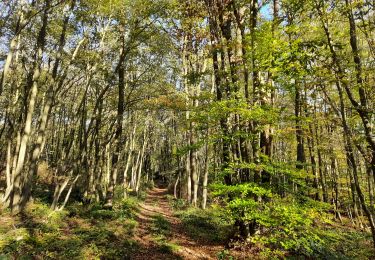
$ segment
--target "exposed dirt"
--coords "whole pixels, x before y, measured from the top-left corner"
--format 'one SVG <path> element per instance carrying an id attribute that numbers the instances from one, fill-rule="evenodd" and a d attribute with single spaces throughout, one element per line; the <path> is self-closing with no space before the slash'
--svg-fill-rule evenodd
<path id="1" fill-rule="evenodd" d="M 167 189 L 155 188 L 149 191 L 146 200 L 141 205 L 141 207 L 136 219 L 139 224 L 135 231 L 135 238 L 141 246 L 131 258 L 140 260 L 149 259 L 158 259 L 162 260 L 167 259 L 217 259 L 217 252 L 223 250 L 223 246 L 210 244 L 203 241 L 199 241 L 187 235 L 180 220 L 174 216 L 167 199 Z M 155 240 L 155 234 L 152 229 L 153 225 L 154 217 L 159 215 L 163 216 L 170 224 L 170 236 L 167 238 L 168 242 L 178 246 L 176 251 L 170 252 L 161 249 L 157 242 Z"/>

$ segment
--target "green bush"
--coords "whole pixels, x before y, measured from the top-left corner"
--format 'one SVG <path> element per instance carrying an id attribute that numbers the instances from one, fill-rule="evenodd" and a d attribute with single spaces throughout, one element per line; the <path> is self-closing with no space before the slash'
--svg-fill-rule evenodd
<path id="1" fill-rule="evenodd" d="M 228 186 L 220 184 L 211 186 L 214 188 L 213 195 L 220 198 L 226 206 L 223 210 L 228 213 L 233 221 L 239 221 L 246 224 L 256 223 L 257 232 L 251 238 L 251 242 L 264 249 L 262 253 L 268 258 L 284 256 L 289 254 L 296 255 L 301 255 L 307 257 L 315 257 L 319 255 L 319 250 L 324 247 L 324 241 L 318 233 L 316 220 L 325 221 L 329 220 L 327 212 L 330 206 L 324 203 L 313 202 L 311 199 L 304 197 L 300 200 L 293 197 L 280 198 L 269 190 L 254 183 L 247 183 L 238 185 Z"/>
<path id="2" fill-rule="evenodd" d="M 112 211 L 113 210 L 101 209 L 97 209 L 99 210 L 95 210 L 91 211 L 91 217 L 95 219 L 108 220 L 113 220 L 118 218 L 118 212 Z"/>
<path id="3" fill-rule="evenodd" d="M 139 203 L 138 199 L 133 197 L 128 197 L 130 198 L 123 199 L 118 203 L 115 206 L 115 208 L 118 212 L 118 217 L 121 219 L 130 219 L 134 218 L 137 211 L 138 211 L 138 207 Z"/>
<path id="4" fill-rule="evenodd" d="M 189 206 L 187 202 L 183 199 L 177 199 L 173 198 L 170 203 L 173 209 L 176 210 L 181 210 L 185 209 Z"/>
<path id="5" fill-rule="evenodd" d="M 238 198 L 228 203 L 228 209 L 233 219 L 239 219 L 246 223 L 254 222 L 258 224 L 260 232 L 252 237 L 252 242 L 275 250 L 280 248 L 285 254 L 289 253 L 311 257 L 316 256 L 316 249 L 323 246 L 323 241 L 316 231 L 316 227 L 314 220 L 319 216 L 325 214 L 314 208 L 311 208 L 286 199 L 281 199 L 275 198 L 270 202 L 259 202 L 252 199 L 242 199 Z"/>

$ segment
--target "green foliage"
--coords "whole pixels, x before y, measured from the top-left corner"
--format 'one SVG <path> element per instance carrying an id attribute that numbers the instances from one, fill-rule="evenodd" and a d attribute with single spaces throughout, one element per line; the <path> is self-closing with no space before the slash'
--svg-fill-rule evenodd
<path id="1" fill-rule="evenodd" d="M 317 202 L 309 198 L 297 194 L 281 198 L 271 191 L 272 189 L 253 183 L 245 183 L 228 186 L 220 183 L 211 185 L 212 195 L 220 199 L 227 206 L 222 210 L 231 217 L 232 221 L 240 221 L 243 223 L 256 223 L 258 232 L 251 237 L 251 242 L 265 249 L 261 251 L 268 257 L 273 257 L 290 254 L 301 255 L 311 257 L 317 256 L 319 252 L 318 248 L 324 248 L 324 241 L 316 229 L 318 225 L 317 219 L 325 224 L 330 223 L 328 211 L 331 208 L 329 204 Z"/>
<path id="2" fill-rule="evenodd" d="M 315 209 L 296 204 L 289 201 L 278 200 L 270 206 L 264 215 L 262 214 L 257 220 L 260 225 L 266 228 L 265 232 L 267 236 L 254 237 L 254 241 L 258 241 L 272 247 L 281 248 L 289 252 L 293 252 L 297 254 L 301 254 L 307 256 L 314 256 L 314 247 L 317 245 L 322 244 L 322 240 L 314 231 L 314 220 L 318 214 Z"/>
<path id="3" fill-rule="evenodd" d="M 174 210 L 181 210 L 185 209 L 190 206 L 189 205 L 186 201 L 186 200 L 178 198 L 177 199 L 170 195 L 167 195 L 167 198 L 170 205 Z"/>
<path id="4" fill-rule="evenodd" d="M 330 205 L 314 201 L 308 198 L 301 200 L 296 200 L 293 196 L 281 198 L 271 193 L 271 191 L 253 183 L 248 183 L 230 186 L 219 184 L 211 185 L 214 190 L 213 195 L 222 198 L 226 205 L 223 211 L 235 221 L 239 220 L 245 223 L 257 223 L 259 231 L 251 237 L 251 242 L 263 249 L 262 254 L 268 258 L 284 256 L 290 254 L 311 257 L 315 257 L 322 256 L 321 252 L 327 249 L 326 239 L 319 230 L 319 226 L 331 223 L 330 216 L 327 210 L 330 209 Z"/>
<path id="5" fill-rule="evenodd" d="M 156 186 L 155 185 L 153 180 L 147 180 L 149 181 L 145 182 L 143 186 L 147 189 L 152 189 Z"/>
<path id="6" fill-rule="evenodd" d="M 60 226 L 64 224 L 64 220 L 68 212 L 66 211 L 55 211 L 51 210 L 49 206 L 38 201 L 34 203 L 29 205 L 25 217 L 24 224 L 28 227 L 32 228 L 37 227 L 44 229 L 44 231 L 54 231 L 58 230 Z"/>
<path id="7" fill-rule="evenodd" d="M 163 238 L 158 238 L 158 237 L 155 239 L 159 247 L 158 250 L 163 253 L 172 254 L 178 251 L 180 248 L 178 245 L 167 241 Z M 174 259 L 182 259 L 182 258 L 178 256 L 174 256 L 177 257 Z"/>
<path id="8" fill-rule="evenodd" d="M 104 220 L 108 219 L 111 220 L 116 218 L 117 217 L 117 213 L 113 212 L 112 210 L 104 209 L 100 209 L 92 211 L 91 210 L 90 214 L 93 219 L 97 219 Z"/>
<path id="9" fill-rule="evenodd" d="M 170 224 L 168 220 L 166 220 L 164 216 L 159 214 L 154 216 L 153 217 L 153 221 L 152 232 L 163 236 L 167 236 L 170 234 L 171 230 Z"/>
<path id="10" fill-rule="evenodd" d="M 264 105 L 262 106 L 257 106 L 253 105 L 250 107 L 246 100 L 242 99 L 230 99 L 223 101 L 217 101 L 210 103 L 210 104 L 207 110 L 200 111 L 200 113 L 196 114 L 196 119 L 204 120 L 205 123 L 211 123 L 215 124 L 218 120 L 223 119 L 227 119 L 230 115 L 235 114 L 239 115 L 242 119 L 247 120 L 253 120 L 257 121 L 260 125 L 269 124 L 273 124 L 278 120 L 279 116 L 279 109 Z"/>
<path id="11" fill-rule="evenodd" d="M 217 259 L 220 260 L 231 260 L 236 259 L 232 256 L 231 256 L 228 250 L 223 250 L 217 253 Z"/>
<path id="12" fill-rule="evenodd" d="M 168 237 L 169 238 L 172 232 L 170 223 L 169 222 L 163 215 L 159 214 L 152 216 L 153 220 L 151 230 L 153 234 L 153 238 L 156 243 L 158 246 L 158 250 L 163 253 L 172 253 L 172 254 L 178 251 L 179 250 L 179 246 L 169 241 Z M 176 260 L 180 258 L 176 256 Z"/>
<path id="13" fill-rule="evenodd" d="M 215 184 L 211 185 L 212 191 L 213 189 L 212 195 L 215 196 L 235 197 L 239 197 L 244 198 L 251 196 L 264 196 L 268 198 L 272 198 L 272 194 L 270 190 L 262 187 L 254 183 L 247 183 L 243 184 L 239 184 L 231 186 L 229 186 L 222 184 Z"/>
<path id="14" fill-rule="evenodd" d="M 116 201 L 112 211 L 103 209 L 100 204 L 93 204 L 88 207 L 76 203 L 69 206 L 63 211 L 53 211 L 47 205 L 37 201 L 29 205 L 27 209 L 20 218 L 20 224 L 15 228 L 14 224 L 10 223 L 2 227 L 2 232 L 0 235 L 0 250 L 5 257 L 20 259 L 38 258 L 49 259 L 67 259 L 71 258 L 76 259 L 115 259 L 124 257 L 128 257 L 130 253 L 137 249 L 138 245 L 132 240 L 133 232 L 138 223 L 133 219 L 138 206 L 138 199 L 131 197 L 130 198 Z M 0 221 L 4 218 L 5 223 L 8 223 L 6 219 L 9 218 L 6 214 L 1 214 Z"/>
<path id="15" fill-rule="evenodd" d="M 295 163 L 291 163 L 279 162 L 272 160 L 267 156 L 260 153 L 259 156 L 262 162 L 258 163 L 250 162 L 251 163 L 241 162 L 235 162 L 231 163 L 227 169 L 224 169 L 225 172 L 223 174 L 228 174 L 234 173 L 238 170 L 247 169 L 253 172 L 266 172 L 271 175 L 276 176 L 283 176 L 287 177 L 292 182 L 301 186 L 306 186 L 306 178 L 312 179 L 313 177 L 310 173 L 310 175 L 303 169 L 296 169 Z M 213 190 L 216 190 L 215 186 Z"/>
<path id="16" fill-rule="evenodd" d="M 225 242 L 229 235 L 232 229 L 233 221 L 229 218 L 227 214 L 216 207 L 211 207 L 210 209 L 204 210 L 193 208 L 177 211 L 176 214 L 181 220 L 189 236 L 195 239 L 203 241 L 216 242 Z"/>
<path id="17" fill-rule="evenodd" d="M 137 199 L 133 197 L 129 197 L 129 198 L 121 200 L 120 203 L 116 204 L 115 209 L 118 209 L 120 219 L 131 219 L 135 217 L 135 214 L 138 210 L 138 203 L 139 203 L 138 199 Z"/>
<path id="18" fill-rule="evenodd" d="M 316 231 L 320 236 L 323 240 L 323 246 L 315 247 L 316 258 L 342 259 L 344 260 L 355 259 L 373 259 L 373 251 L 371 243 L 371 235 L 368 233 L 355 230 L 346 230 L 342 227 L 326 226 L 328 227 L 321 228 Z"/>

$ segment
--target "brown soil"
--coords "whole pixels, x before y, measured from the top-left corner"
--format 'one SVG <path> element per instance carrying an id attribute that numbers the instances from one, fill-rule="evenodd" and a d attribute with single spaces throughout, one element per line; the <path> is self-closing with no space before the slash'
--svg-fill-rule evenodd
<path id="1" fill-rule="evenodd" d="M 156 259 L 160 260 L 173 259 L 217 259 L 217 253 L 224 249 L 224 246 L 210 244 L 203 241 L 198 241 L 190 236 L 186 233 L 180 220 L 174 216 L 167 199 L 167 189 L 155 188 L 149 191 L 146 200 L 140 205 L 141 207 L 136 219 L 139 224 L 135 231 L 135 239 L 140 244 L 140 248 L 132 255 L 131 259 L 142 260 Z M 153 216 L 162 215 L 170 224 L 171 230 L 170 235 L 167 239 L 169 243 L 173 243 L 174 245 L 178 245 L 178 249 L 173 252 L 162 250 L 155 240 L 155 235 L 152 230 L 153 222 L 154 221 Z"/>

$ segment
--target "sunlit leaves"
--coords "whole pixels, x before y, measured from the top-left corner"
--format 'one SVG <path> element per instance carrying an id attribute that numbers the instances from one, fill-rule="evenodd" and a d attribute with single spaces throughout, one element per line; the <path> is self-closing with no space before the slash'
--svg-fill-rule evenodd
<path id="1" fill-rule="evenodd" d="M 272 197 L 271 191 L 268 189 L 262 187 L 254 183 L 246 183 L 244 184 L 240 184 L 229 186 L 222 184 L 213 184 L 211 188 L 212 188 L 213 192 L 212 195 L 214 196 L 218 196 L 243 198 L 248 198 L 251 196 L 259 196 Z"/>

